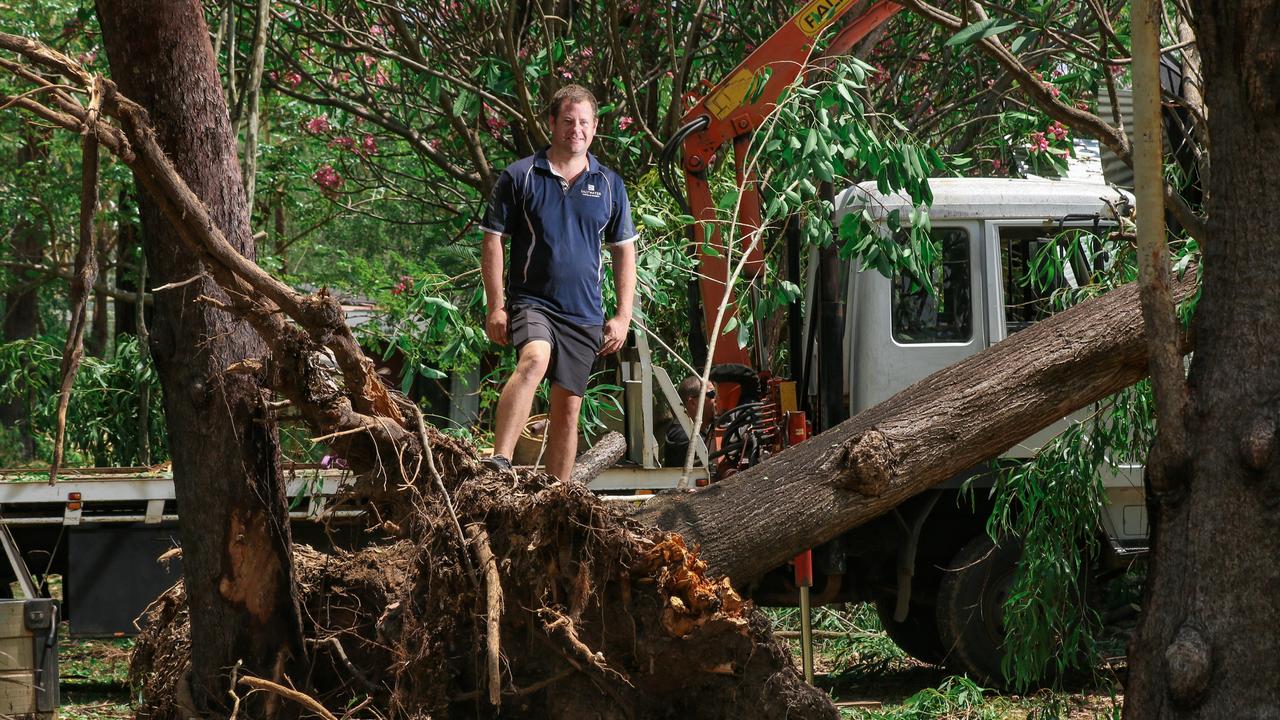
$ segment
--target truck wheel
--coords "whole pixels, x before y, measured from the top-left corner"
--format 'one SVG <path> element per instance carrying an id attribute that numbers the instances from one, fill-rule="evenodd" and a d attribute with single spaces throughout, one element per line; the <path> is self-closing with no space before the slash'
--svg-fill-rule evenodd
<path id="1" fill-rule="evenodd" d="M 936 622 L 943 647 L 948 649 L 946 662 L 966 672 L 978 683 L 1002 685 L 1006 680 L 1001 667 L 1004 652 L 1005 638 L 1003 622 L 1003 605 L 1013 581 L 1022 549 L 1022 541 L 1012 538 L 1003 539 L 998 545 L 985 535 L 979 535 L 960 550 L 943 573 L 938 592 Z"/>
<path id="2" fill-rule="evenodd" d="M 909 604 L 907 617 L 900 623 L 893 618 L 896 605 L 896 597 L 889 595 L 878 598 L 875 603 L 878 615 L 885 630 L 890 639 L 909 655 L 924 662 L 940 666 L 945 658 L 944 646 L 940 640 L 934 608 L 913 602 Z"/>

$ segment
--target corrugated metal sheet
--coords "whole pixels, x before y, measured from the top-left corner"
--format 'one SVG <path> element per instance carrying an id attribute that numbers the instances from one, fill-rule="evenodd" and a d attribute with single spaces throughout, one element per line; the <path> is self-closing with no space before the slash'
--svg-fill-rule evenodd
<path id="1" fill-rule="evenodd" d="M 1103 146 L 1102 151 L 1102 163 L 1104 176 L 1108 183 L 1125 188 L 1132 188 L 1134 184 L 1133 170 L 1118 158 L 1110 149 Z M 1119 107 L 1123 127 L 1127 135 L 1133 131 L 1133 101 L 1131 89 L 1116 89 L 1116 103 Z M 1098 114 L 1105 122 L 1114 123 L 1114 118 L 1111 100 L 1104 87 L 1099 89 Z"/>

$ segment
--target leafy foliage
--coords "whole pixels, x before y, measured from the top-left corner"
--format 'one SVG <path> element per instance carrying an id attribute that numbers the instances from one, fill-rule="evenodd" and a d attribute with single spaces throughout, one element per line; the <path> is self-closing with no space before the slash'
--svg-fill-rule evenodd
<path id="1" fill-rule="evenodd" d="M 140 355 L 136 338 L 122 336 L 117 342 L 115 355 L 110 359 L 88 356 L 84 358 L 74 384 L 67 416 L 65 449 L 69 465 L 130 466 L 139 464 L 140 387 L 150 387 L 150 405 L 146 410 L 152 459 L 165 457 L 166 438 L 159 382 L 153 366 Z M 0 344 L 0 401 L 25 403 L 30 431 L 35 441 L 38 458 L 51 458 L 58 392 L 61 340 L 54 338 L 35 338 Z M 13 430 L 6 428 L 8 439 L 0 448 L 0 464 L 14 463 Z"/>
<path id="2" fill-rule="evenodd" d="M 1003 664 L 1005 675 L 1018 686 L 1029 687 L 1049 677 L 1060 678 L 1069 669 L 1087 669 L 1097 667 L 1100 621 L 1090 604 L 1085 579 L 1100 550 L 1102 508 L 1108 503 L 1104 478 L 1126 472 L 1125 466 L 1142 465 L 1155 433 L 1154 400 L 1147 380 L 1099 402 L 1086 417 L 1070 424 L 1026 462 L 1005 467 L 992 490 L 995 504 L 986 529 L 992 538 L 1019 537 L 1024 545 L 1017 576 L 1005 602 L 1006 657 Z M 1087 231 L 1067 230 L 1040 249 L 1019 281 L 1047 299 L 1045 312 L 1061 310 L 1137 278 L 1131 222 L 1123 216 L 1116 231 L 1100 236 Z M 1200 254 L 1196 242 L 1174 239 L 1175 266 L 1183 270 Z M 1186 322 L 1194 308 L 1195 297 L 1179 310 Z M 1078 280 L 1074 285 L 1063 281 L 1068 274 Z"/>

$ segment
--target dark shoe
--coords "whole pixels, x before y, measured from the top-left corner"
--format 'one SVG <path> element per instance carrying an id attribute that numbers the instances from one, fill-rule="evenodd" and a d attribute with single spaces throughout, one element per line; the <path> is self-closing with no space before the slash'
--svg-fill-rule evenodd
<path id="1" fill-rule="evenodd" d="M 487 468 L 501 473 L 514 474 L 514 469 L 510 460 L 504 456 L 496 454 L 481 460 L 481 464 Z"/>

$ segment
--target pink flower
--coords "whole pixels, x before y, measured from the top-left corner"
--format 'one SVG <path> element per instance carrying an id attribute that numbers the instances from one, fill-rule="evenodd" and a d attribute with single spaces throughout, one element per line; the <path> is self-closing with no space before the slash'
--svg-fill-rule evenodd
<path id="1" fill-rule="evenodd" d="M 339 136 L 330 141 L 329 147 L 334 148 L 340 148 L 346 150 L 352 150 L 354 147 L 354 141 L 351 137 L 343 136 Z"/>
<path id="2" fill-rule="evenodd" d="M 432 138 L 426 142 L 428 148 L 432 151 L 437 151 L 441 144 L 441 140 L 437 138 Z"/>
<path id="3" fill-rule="evenodd" d="M 366 134 L 362 137 L 361 144 L 361 150 L 364 155 L 373 155 L 378 153 L 376 140 L 372 134 Z"/>
<path id="4" fill-rule="evenodd" d="M 1065 140 L 1068 134 L 1068 129 L 1058 121 L 1055 121 L 1047 128 L 1046 133 L 1051 134 L 1059 141 Z"/>
<path id="5" fill-rule="evenodd" d="M 313 135 L 318 135 L 329 131 L 331 127 L 326 115 L 321 115 L 308 120 L 304 126 L 307 133 Z"/>
<path id="6" fill-rule="evenodd" d="M 993 171 L 998 172 L 1003 169 L 1003 163 L 1001 159 L 997 158 L 992 160 L 992 167 Z"/>
<path id="7" fill-rule="evenodd" d="M 485 121 L 488 128 L 492 131 L 500 131 L 508 125 L 508 121 L 504 119 L 494 116 L 488 116 Z"/>
<path id="8" fill-rule="evenodd" d="M 319 168 L 310 178 L 323 190 L 328 191 L 334 191 L 341 187 L 344 181 L 342 177 L 327 163 Z"/>
<path id="9" fill-rule="evenodd" d="M 285 83 L 291 88 L 297 88 L 302 82 L 302 77 L 297 71 L 290 71 L 285 74 L 284 79 Z"/>
<path id="10" fill-rule="evenodd" d="M 566 69 L 562 69 L 560 74 L 562 78 L 567 79 L 571 79 L 575 76 L 570 70 Z"/>
<path id="11" fill-rule="evenodd" d="M 351 74 L 345 70 L 343 71 L 335 71 L 330 74 L 328 81 L 330 85 L 337 85 L 348 82 L 351 78 Z"/>
<path id="12" fill-rule="evenodd" d="M 376 23 L 371 26 L 370 31 L 371 36 L 376 37 L 383 37 L 384 33 L 383 27 L 379 24 Z"/>
<path id="13" fill-rule="evenodd" d="M 395 295 L 399 295 L 403 293 L 406 288 L 405 287 L 404 283 L 399 283 L 391 289 L 391 294 Z"/>
<path id="14" fill-rule="evenodd" d="M 357 62 L 363 64 L 365 68 L 369 68 L 375 65 L 377 61 L 375 57 L 365 54 L 361 54 L 356 57 Z"/>
<path id="15" fill-rule="evenodd" d="M 414 278 L 409 275 L 400 275 L 399 278 L 399 284 L 411 290 L 414 286 Z"/>
<path id="16" fill-rule="evenodd" d="M 1056 98 L 1060 96 L 1060 89 L 1054 85 L 1049 83 L 1046 83 L 1047 88 L 1053 97 Z"/>
<path id="17" fill-rule="evenodd" d="M 634 118 L 630 116 L 621 116 L 618 121 L 618 126 L 620 130 L 627 130 L 634 122 Z"/>
<path id="18" fill-rule="evenodd" d="M 1083 111 L 1089 111 L 1090 108 L 1088 103 L 1082 100 L 1076 102 L 1075 105 L 1076 108 Z"/>
<path id="19" fill-rule="evenodd" d="M 1043 132 L 1033 132 L 1031 135 L 1031 141 L 1028 147 L 1031 153 L 1046 152 L 1050 146 L 1048 140 Z"/>
<path id="20" fill-rule="evenodd" d="M 387 75 L 382 69 L 378 69 L 373 78 L 372 81 L 376 86 L 383 86 L 387 84 L 389 80 Z"/>

